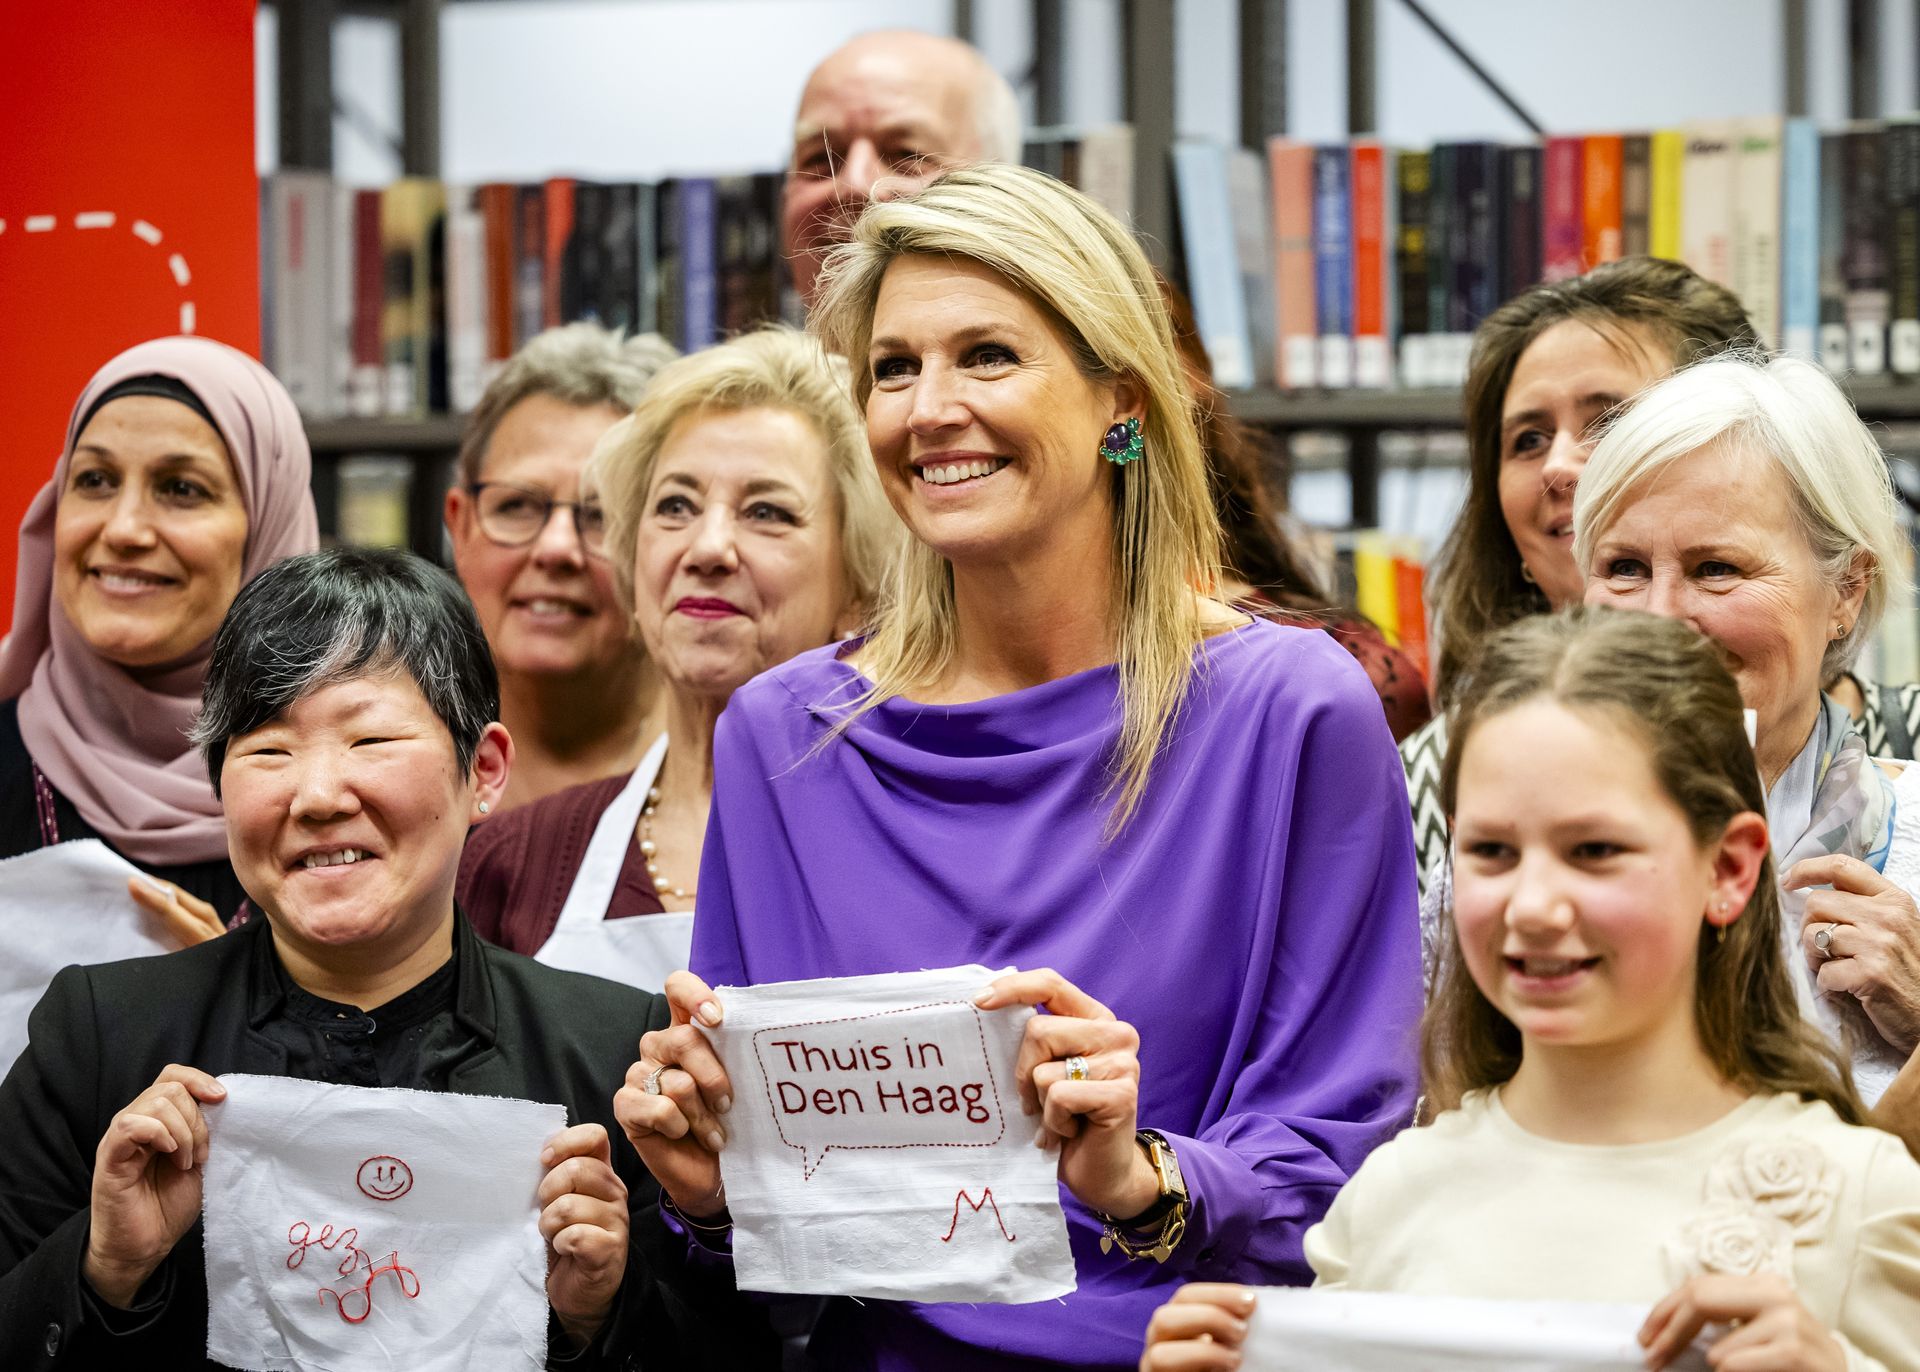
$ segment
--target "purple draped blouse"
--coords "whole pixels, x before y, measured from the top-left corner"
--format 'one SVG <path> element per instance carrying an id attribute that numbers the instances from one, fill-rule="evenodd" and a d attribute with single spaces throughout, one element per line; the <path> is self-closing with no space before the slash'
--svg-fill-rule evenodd
<path id="1" fill-rule="evenodd" d="M 1100 1222 L 1062 1188 L 1080 1288 L 1064 1301 L 1018 1306 L 834 1301 L 815 1335 L 814 1352 L 835 1369 L 933 1369 L 1024 1366 L 1133 1367 L 1150 1313 L 1184 1280 L 1306 1284 L 1302 1238 L 1371 1149 L 1408 1122 L 1414 1102 L 1421 987 L 1412 841 L 1403 772 L 1373 689 L 1353 658 L 1323 633 L 1258 622 L 1208 640 L 1196 653 L 1196 677 L 1134 818 L 1109 842 L 1102 833 L 1119 713 L 1117 669 L 1104 667 L 984 701 L 946 707 L 888 700 L 815 754 L 840 705 L 868 686 L 832 646 L 802 655 L 739 689 L 719 722 L 692 963 L 709 984 L 746 984 L 960 965 L 1056 969 L 1139 1031 L 1140 1121 L 1173 1142 L 1193 1201 L 1185 1240 L 1165 1265 L 1099 1252 Z"/>

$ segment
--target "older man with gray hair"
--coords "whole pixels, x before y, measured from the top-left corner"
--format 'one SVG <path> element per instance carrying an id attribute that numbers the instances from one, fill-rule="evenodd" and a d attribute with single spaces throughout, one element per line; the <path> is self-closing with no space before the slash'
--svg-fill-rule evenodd
<path id="1" fill-rule="evenodd" d="M 783 197 L 784 240 L 799 294 L 811 306 L 824 256 L 844 238 L 869 201 L 916 190 L 953 166 L 982 161 L 1020 161 L 1021 145 L 1020 111 L 1014 91 L 975 48 L 957 39 L 915 31 L 893 30 L 860 34 L 828 56 L 809 76 L 795 119 L 793 148 Z"/>

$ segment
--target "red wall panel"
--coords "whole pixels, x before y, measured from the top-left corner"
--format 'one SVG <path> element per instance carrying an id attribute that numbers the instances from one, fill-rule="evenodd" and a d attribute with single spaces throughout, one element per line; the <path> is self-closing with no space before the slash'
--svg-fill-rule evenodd
<path id="1" fill-rule="evenodd" d="M 189 330 L 259 354 L 258 218 L 254 142 L 254 0 L 6 0 L 0 7 L 0 356 L 0 616 L 10 617 L 18 524 L 28 502 L 52 471 L 71 405 L 90 374 L 117 351 L 148 338 Z"/>

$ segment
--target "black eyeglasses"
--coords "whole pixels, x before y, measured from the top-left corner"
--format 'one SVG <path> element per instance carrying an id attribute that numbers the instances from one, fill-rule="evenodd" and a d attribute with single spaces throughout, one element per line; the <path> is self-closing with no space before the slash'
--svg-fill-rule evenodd
<path id="1" fill-rule="evenodd" d="M 509 483 L 479 482 L 469 487 L 476 500 L 477 519 L 483 535 L 500 546 L 521 547 L 535 540 L 547 526 L 556 508 L 569 509 L 582 546 L 588 553 L 600 557 L 604 552 L 606 521 L 602 507 L 596 500 L 560 501 L 539 490 Z"/>

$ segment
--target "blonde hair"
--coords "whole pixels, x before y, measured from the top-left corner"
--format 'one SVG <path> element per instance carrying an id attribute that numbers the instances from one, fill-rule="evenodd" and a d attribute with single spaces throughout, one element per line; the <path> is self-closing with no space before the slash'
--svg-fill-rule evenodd
<path id="1" fill-rule="evenodd" d="M 467 421 L 457 458 L 461 482 L 469 484 L 478 481 L 493 434 L 508 411 L 530 396 L 545 395 L 581 407 L 604 404 L 628 413 L 637 405 L 652 377 L 680 353 L 657 333 L 628 337 L 595 323 L 583 321 L 548 329 L 527 340 L 486 388 Z"/>
<path id="2" fill-rule="evenodd" d="M 1218 585 L 1222 544 L 1191 400 L 1156 277 L 1130 232 L 1088 197 L 1033 170 L 1005 164 L 981 164 L 947 173 L 912 196 L 871 206 L 826 264 L 826 284 L 810 324 L 831 350 L 851 359 L 855 399 L 864 407 L 874 385 L 868 359 L 876 301 L 889 265 L 903 256 L 923 256 L 979 265 L 1034 302 L 1065 335 L 1080 373 L 1095 383 L 1133 382 L 1144 398 L 1144 459 L 1110 469 L 1115 512 L 1112 547 L 1115 574 L 1110 606 L 1123 716 L 1112 767 L 1117 798 L 1107 832 L 1116 832 L 1138 807 L 1154 759 L 1186 698 L 1205 631 L 1197 595 Z M 952 566 L 939 554 L 915 540 L 886 587 L 861 661 L 874 688 L 855 702 L 842 727 L 887 699 L 941 677 L 956 648 Z M 1096 461 L 1096 435 L 1089 435 L 1087 461 Z"/>
<path id="3" fill-rule="evenodd" d="M 1685 818 L 1697 847 L 1718 843 L 1735 816 L 1765 813 L 1765 793 L 1745 731 L 1741 696 L 1717 646 L 1682 622 L 1635 611 L 1585 607 L 1519 621 L 1484 638 L 1458 693 L 1441 781 L 1441 802 L 1450 820 L 1457 810 L 1462 759 L 1475 733 L 1524 703 L 1543 698 L 1585 718 L 1605 720 L 1638 742 L 1660 787 Z M 1697 943 L 1694 1021 L 1703 1052 L 1724 1080 L 1750 1092 L 1783 1092 L 1828 1103 L 1846 1123 L 1861 1124 L 1866 1116 L 1842 1057 L 1800 1011 L 1783 943 L 1781 898 L 1772 858 L 1768 854 L 1744 911 L 1721 934 L 1702 921 Z M 1520 1065 L 1523 1044 L 1518 1028 L 1491 1003 L 1466 969 L 1456 923 L 1448 918 L 1436 991 L 1422 1023 L 1422 1085 L 1431 1113 L 1458 1107 L 1467 1094 L 1509 1081 Z"/>
<path id="4" fill-rule="evenodd" d="M 889 564 L 903 541 L 903 531 L 881 490 L 867 449 L 864 424 L 848 393 L 843 364 L 827 355 L 816 341 L 790 328 L 775 324 L 671 362 L 657 374 L 633 413 L 610 428 L 597 445 L 587 467 L 586 481 L 600 496 L 607 518 L 606 551 L 618 601 L 629 618 L 634 610 L 634 560 L 640 527 L 659 452 L 678 423 L 696 414 L 766 408 L 789 412 L 809 423 L 824 443 L 837 500 L 842 554 L 854 604 L 871 608 Z"/>
<path id="5" fill-rule="evenodd" d="M 1581 475 L 1574 506 L 1575 566 L 1587 569 L 1598 539 L 1612 526 L 1640 485 L 1672 464 L 1706 450 L 1755 452 L 1777 464 L 1787 477 L 1797 522 L 1829 585 L 1839 591 L 1854 582 L 1856 560 L 1864 554 L 1869 564 L 1861 613 L 1846 635 L 1827 646 L 1822 665 L 1823 683 L 1849 668 L 1890 603 L 1904 603 L 1910 584 L 1893 486 L 1884 456 L 1842 392 L 1821 367 L 1793 358 L 1728 355 L 1697 363 L 1648 388 L 1605 432 Z"/>

